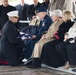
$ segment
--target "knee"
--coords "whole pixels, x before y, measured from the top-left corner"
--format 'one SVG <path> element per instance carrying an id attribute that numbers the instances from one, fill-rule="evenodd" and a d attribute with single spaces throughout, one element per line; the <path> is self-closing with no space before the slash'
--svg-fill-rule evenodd
<path id="1" fill-rule="evenodd" d="M 12 60 L 7 59 L 7 60 L 9 63 L 9 65 L 14 66 L 18 66 L 19 65 L 19 61 L 18 60 L 10 59 Z"/>
<path id="2" fill-rule="evenodd" d="M 35 46 L 39 46 L 39 42 L 38 41 L 35 45 Z"/>
<path id="3" fill-rule="evenodd" d="M 57 46 L 56 44 L 56 49 L 57 51 L 61 51 L 63 47 L 63 45 L 59 44 Z"/>
<path id="4" fill-rule="evenodd" d="M 67 51 L 69 52 L 73 52 L 75 49 L 76 51 L 76 49 L 73 48 L 76 46 L 70 45 L 67 46 Z"/>

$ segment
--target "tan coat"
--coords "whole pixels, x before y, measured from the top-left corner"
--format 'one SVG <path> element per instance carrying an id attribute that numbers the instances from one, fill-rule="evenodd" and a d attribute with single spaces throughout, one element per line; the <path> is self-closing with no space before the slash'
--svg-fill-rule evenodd
<path id="1" fill-rule="evenodd" d="M 45 39 L 41 39 L 35 44 L 33 52 L 31 57 L 33 58 L 37 58 L 40 57 L 42 50 L 43 45 L 48 42 L 52 40 L 54 40 L 54 32 L 56 32 L 61 24 L 64 22 L 60 20 L 61 21 L 57 20 L 59 21 L 54 22 L 49 28 L 45 36 Z"/>

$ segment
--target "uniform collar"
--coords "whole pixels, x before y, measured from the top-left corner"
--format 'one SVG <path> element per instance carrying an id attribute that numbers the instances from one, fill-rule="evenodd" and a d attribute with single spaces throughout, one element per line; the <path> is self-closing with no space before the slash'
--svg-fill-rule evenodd
<path id="1" fill-rule="evenodd" d="M 46 16 L 42 19 L 42 21 L 46 19 L 47 19 L 48 15 L 44 15 Z"/>

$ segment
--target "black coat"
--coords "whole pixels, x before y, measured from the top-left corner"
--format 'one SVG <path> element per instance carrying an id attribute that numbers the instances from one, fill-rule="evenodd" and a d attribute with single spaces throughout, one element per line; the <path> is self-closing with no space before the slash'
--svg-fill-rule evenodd
<path id="1" fill-rule="evenodd" d="M 17 30 L 15 26 L 15 24 L 10 21 L 9 21 L 5 24 L 5 26 L 3 27 L 3 30 L 2 30 L 2 39 L 1 39 L 1 54 L 4 55 L 2 57 L 4 56 L 5 59 L 8 60 L 9 64 L 11 64 L 11 65 L 18 65 L 19 62 L 18 59 L 20 56 L 22 52 L 22 48 L 24 44 L 23 44 L 23 41 L 21 40 L 21 38 L 18 38 L 19 32 Z M 20 51 L 20 52 L 19 51 Z M 19 52 L 19 53 L 18 52 Z M 20 54 L 20 55 L 19 55 Z"/>
<path id="2" fill-rule="evenodd" d="M 0 7 L 0 27 L 1 31 L 4 25 L 8 20 L 8 18 L 7 13 L 11 11 L 16 10 L 16 8 L 12 6 L 8 5 L 9 6 L 5 7 L 2 5 Z"/>
<path id="3" fill-rule="evenodd" d="M 35 11 L 39 6 L 40 8 L 41 4 L 39 2 L 35 8 L 34 5 L 35 4 L 30 5 L 28 12 L 28 16 L 31 20 L 33 15 L 34 16 L 35 15 Z"/>
<path id="4" fill-rule="evenodd" d="M 75 23 L 70 21 L 72 20 L 68 20 L 67 22 L 63 22 L 62 25 L 60 25 L 58 32 L 57 30 L 58 34 L 57 35 L 59 36 L 60 40 L 63 40 L 64 39 L 64 35 L 67 31 L 68 33 L 69 28 Z"/>

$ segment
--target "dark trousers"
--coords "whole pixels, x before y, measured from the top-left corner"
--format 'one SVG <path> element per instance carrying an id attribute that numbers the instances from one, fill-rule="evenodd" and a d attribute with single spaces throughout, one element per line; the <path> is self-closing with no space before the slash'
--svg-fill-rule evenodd
<path id="1" fill-rule="evenodd" d="M 76 43 L 71 43 L 73 44 L 69 44 L 67 47 L 67 50 L 68 58 L 70 65 L 76 65 Z"/>
<path id="2" fill-rule="evenodd" d="M 54 40 L 49 42 L 45 44 L 44 45 L 42 50 L 41 59 L 42 60 L 44 61 L 42 62 L 52 67 L 56 67 L 63 66 L 64 65 L 64 61 L 63 60 L 59 54 L 56 49 L 56 45 L 62 41 L 60 40 Z"/>
<path id="3" fill-rule="evenodd" d="M 37 39 L 33 39 L 35 40 L 31 40 L 27 45 L 25 51 L 25 55 L 26 59 L 30 58 L 32 54 L 35 43 L 39 40 Z"/>
<path id="4" fill-rule="evenodd" d="M 1 58 L 9 63 L 9 65 L 14 66 L 18 66 L 21 62 L 24 57 L 23 53 L 22 48 L 20 48 L 16 50 L 7 50 L 7 53 L 6 51 L 2 51 L 1 54 Z"/>
<path id="5" fill-rule="evenodd" d="M 69 61 L 70 65 L 76 65 L 76 43 L 63 42 L 59 43 L 56 47 L 56 48 L 58 52 L 65 62 Z"/>
<path id="6" fill-rule="evenodd" d="M 69 61 L 68 60 L 67 51 L 67 46 L 71 43 L 67 42 L 63 42 L 65 41 L 61 42 L 60 43 L 56 45 L 56 49 L 64 61 L 65 62 Z"/>

